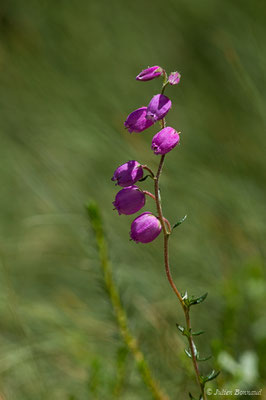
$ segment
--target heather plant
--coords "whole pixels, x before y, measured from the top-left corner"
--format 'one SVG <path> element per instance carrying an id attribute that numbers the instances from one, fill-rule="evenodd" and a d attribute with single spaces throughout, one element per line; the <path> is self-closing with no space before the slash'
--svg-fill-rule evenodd
<path id="1" fill-rule="evenodd" d="M 171 100 L 164 94 L 167 86 L 179 84 L 181 76 L 178 72 L 173 72 L 168 76 L 165 70 L 159 66 L 153 66 L 144 70 L 135 78 L 139 81 L 147 81 L 161 77 L 163 81 L 161 92 L 152 97 L 148 105 L 138 108 L 129 114 L 124 124 L 130 133 L 142 133 L 158 122 L 160 129 L 153 137 L 151 143 L 151 148 L 155 155 L 160 157 L 157 171 L 153 171 L 147 164 L 135 160 L 131 160 L 119 166 L 114 172 L 112 179 L 115 183 L 123 188 L 117 194 L 113 204 L 118 213 L 128 215 L 135 214 L 144 207 L 146 196 L 151 197 L 154 201 L 156 212 L 146 211 L 137 216 L 131 224 L 130 237 L 133 242 L 146 244 L 152 242 L 161 234 L 163 235 L 163 256 L 166 275 L 170 285 L 176 296 L 184 313 L 184 326 L 177 323 L 177 329 L 188 340 L 188 347 L 185 352 L 192 362 L 200 393 L 197 398 L 206 400 L 205 384 L 218 376 L 219 371 L 212 370 L 207 376 L 200 373 L 199 362 L 207 361 L 210 357 L 201 357 L 193 337 L 203 334 L 205 332 L 192 330 L 190 311 L 191 307 L 201 303 L 207 298 L 207 293 L 197 297 L 189 295 L 187 291 L 181 292 L 174 283 L 171 273 L 169 258 L 169 240 L 175 230 L 187 217 L 173 224 L 164 216 L 160 191 L 160 181 L 167 153 L 173 150 L 177 151 L 177 147 L 180 143 L 180 133 L 172 127 L 166 125 L 166 117 L 172 106 Z M 154 184 L 153 193 L 145 190 L 135 184 L 144 181 L 148 178 L 152 179 Z M 191 399 L 195 398 L 189 393 Z"/>

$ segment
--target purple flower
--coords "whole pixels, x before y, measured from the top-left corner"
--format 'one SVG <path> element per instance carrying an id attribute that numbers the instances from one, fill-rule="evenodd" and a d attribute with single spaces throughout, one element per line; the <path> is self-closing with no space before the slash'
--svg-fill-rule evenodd
<path id="1" fill-rule="evenodd" d="M 128 215 L 133 214 L 139 211 L 145 204 L 145 194 L 142 192 L 140 190 L 137 186 L 133 185 L 132 186 L 126 187 L 119 191 L 117 194 L 113 203 L 119 214 L 123 214 Z"/>
<path id="2" fill-rule="evenodd" d="M 164 128 L 155 135 L 152 140 L 152 143 L 151 147 L 155 154 L 158 155 L 162 155 L 167 153 L 170 151 L 179 143 L 180 139 L 178 132 L 176 132 L 174 128 L 169 127 L 165 127 L 167 128 Z"/>
<path id="3" fill-rule="evenodd" d="M 153 66 L 143 70 L 137 75 L 136 80 L 142 81 L 146 81 L 151 80 L 157 77 L 158 77 L 162 74 L 163 70 L 161 67 L 157 66 Z"/>
<path id="4" fill-rule="evenodd" d="M 129 133 L 135 132 L 139 133 L 153 125 L 154 122 L 150 120 L 146 119 L 147 111 L 147 107 L 142 107 L 140 108 L 135 110 L 130 114 L 128 116 L 124 124 L 127 129 L 128 129 Z"/>
<path id="5" fill-rule="evenodd" d="M 164 118 L 170 109 L 172 104 L 170 99 L 167 97 L 161 94 L 156 94 L 151 100 L 147 108 L 147 119 L 150 121 L 155 122 Z"/>
<path id="6" fill-rule="evenodd" d="M 172 72 L 169 77 L 168 80 L 171 85 L 175 85 L 179 83 L 181 77 L 180 73 L 176 72 Z"/>
<path id="7" fill-rule="evenodd" d="M 154 240 L 160 233 L 162 229 L 161 223 L 160 222 L 158 218 L 151 213 L 149 212 L 145 212 L 140 215 L 132 222 L 130 235 L 131 239 L 138 243 L 139 242 L 144 243 L 148 243 Z"/>
<path id="8" fill-rule="evenodd" d="M 112 178 L 110 179 L 113 181 L 117 181 L 116 186 L 117 184 L 123 187 L 127 187 L 133 185 L 139 180 L 142 179 L 143 175 L 143 170 L 139 162 L 132 160 L 131 160 L 122 165 L 121 165 L 116 169 Z"/>

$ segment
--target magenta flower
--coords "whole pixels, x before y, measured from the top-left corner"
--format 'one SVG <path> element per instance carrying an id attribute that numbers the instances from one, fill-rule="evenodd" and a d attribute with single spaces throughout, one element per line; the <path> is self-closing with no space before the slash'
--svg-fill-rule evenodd
<path id="1" fill-rule="evenodd" d="M 155 135 L 152 140 L 152 144 L 151 147 L 155 154 L 158 155 L 162 155 L 167 153 L 170 151 L 179 143 L 180 139 L 179 133 L 175 131 L 176 130 L 170 127 L 165 127 L 167 128 L 164 128 Z"/>
<path id="2" fill-rule="evenodd" d="M 134 110 L 127 118 L 124 124 L 127 129 L 128 129 L 129 133 L 135 132 L 139 133 L 153 125 L 154 122 L 146 118 L 147 112 L 147 107 L 141 107 L 141 108 Z"/>
<path id="3" fill-rule="evenodd" d="M 132 160 L 131 160 L 122 165 L 121 165 L 116 169 L 112 178 L 110 179 L 113 181 L 117 181 L 116 185 L 122 186 L 123 187 L 127 187 L 133 185 L 139 180 L 142 179 L 143 175 L 143 170 L 139 162 Z"/>
<path id="4" fill-rule="evenodd" d="M 170 99 L 167 97 L 161 94 L 156 94 L 151 100 L 147 108 L 147 118 L 148 120 L 153 122 L 153 123 L 164 118 L 170 109 L 172 104 Z"/>
<path id="5" fill-rule="evenodd" d="M 137 75 L 136 80 L 142 81 L 146 81 L 151 80 L 157 77 L 158 77 L 162 74 L 163 70 L 161 67 L 157 66 L 153 66 L 143 70 Z"/>
<path id="6" fill-rule="evenodd" d="M 162 229 L 161 223 L 160 222 L 158 218 L 151 213 L 149 212 L 144 212 L 136 218 L 134 220 L 131 225 L 131 230 L 130 235 L 131 239 L 138 243 L 139 242 L 144 243 L 148 243 L 154 240 L 160 233 Z"/>
<path id="7" fill-rule="evenodd" d="M 117 194 L 113 203 L 119 214 L 131 215 L 139 211 L 145 204 L 145 195 L 137 186 L 133 185 L 132 186 L 126 187 L 119 191 Z"/>
<path id="8" fill-rule="evenodd" d="M 180 73 L 176 72 L 172 72 L 169 77 L 168 80 L 171 85 L 175 85 L 179 83 L 181 77 Z"/>

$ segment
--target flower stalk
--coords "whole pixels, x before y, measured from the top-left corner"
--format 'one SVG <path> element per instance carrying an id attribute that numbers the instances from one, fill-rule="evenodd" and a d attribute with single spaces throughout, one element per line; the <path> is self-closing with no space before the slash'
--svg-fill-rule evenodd
<path id="1" fill-rule="evenodd" d="M 201 382 L 199 370 L 195 352 L 195 346 L 193 342 L 191 325 L 189 311 L 191 310 L 186 305 L 183 299 L 181 294 L 177 288 L 172 278 L 169 261 L 169 238 L 172 232 L 172 228 L 168 226 L 169 231 L 167 231 L 166 226 L 166 220 L 163 215 L 161 200 L 160 195 L 159 182 L 162 172 L 165 159 L 165 153 L 161 157 L 157 172 L 154 178 L 154 184 L 155 198 L 158 216 L 162 225 L 164 237 L 164 262 L 167 278 L 181 305 L 185 315 L 186 325 L 186 329 L 188 333 L 187 337 L 189 345 L 190 351 L 191 356 L 196 376 L 196 379 L 200 389 L 202 399 L 206 400 L 206 395 L 204 390 L 204 386 Z M 163 117 L 161 124 L 162 128 L 166 128 L 166 121 Z M 163 93 L 167 84 L 165 81 L 162 88 L 162 93 Z"/>
<path id="2" fill-rule="evenodd" d="M 147 107 L 142 107 L 132 112 L 127 118 L 124 125 L 128 129 L 129 133 L 133 132 L 138 133 L 142 132 L 154 124 L 159 122 L 161 129 L 153 138 L 151 148 L 156 156 L 160 155 L 160 159 L 156 174 L 146 165 L 142 165 L 135 161 L 131 161 L 132 166 L 139 165 L 141 169 L 149 172 L 149 174 L 143 178 L 139 179 L 132 169 L 128 168 L 127 163 L 122 166 L 124 173 L 123 180 L 118 176 L 125 187 L 125 181 L 129 188 L 131 194 L 134 183 L 143 181 L 149 176 L 154 180 L 154 194 L 143 190 L 139 189 L 142 195 L 146 195 L 155 200 L 157 215 L 154 215 L 150 212 L 143 213 L 132 222 L 130 236 L 137 243 L 148 243 L 154 240 L 161 232 L 163 233 L 164 253 L 164 264 L 166 275 L 170 285 L 178 299 L 183 310 L 186 323 L 185 328 L 179 325 L 176 326 L 182 334 L 187 337 L 189 348 L 186 353 L 192 361 L 197 381 L 200 391 L 200 395 L 199 400 L 206 400 L 205 386 L 206 382 L 216 378 L 220 372 L 213 371 L 207 376 L 202 376 L 199 371 L 198 362 L 207 360 L 209 358 L 200 358 L 192 336 L 197 334 L 192 332 L 190 316 L 190 306 L 201 303 L 207 297 L 207 293 L 198 298 L 188 297 L 187 292 L 183 297 L 174 282 L 171 273 L 169 259 L 169 239 L 174 229 L 178 226 L 185 220 L 186 216 L 181 220 L 172 226 L 168 220 L 163 215 L 162 203 L 160 195 L 160 180 L 162 173 L 165 160 L 166 154 L 171 151 L 178 145 L 180 140 L 179 133 L 173 127 L 166 127 L 166 116 L 172 106 L 171 100 L 163 94 L 168 84 L 175 85 L 179 83 L 181 75 L 177 72 L 172 72 L 168 78 L 166 71 L 158 66 L 154 66 L 142 71 L 137 77 L 137 80 L 150 80 L 162 76 L 163 81 L 161 93 L 153 96 Z M 137 208 L 141 206 L 142 199 L 139 200 L 139 204 L 130 204 L 131 200 L 127 197 L 126 207 L 124 214 L 130 214 Z M 137 190 L 136 185 L 133 190 Z M 119 175 L 117 171 L 115 174 Z M 189 396 L 193 399 L 192 395 Z"/>
<path id="3" fill-rule="evenodd" d="M 169 240 L 172 230 L 167 231 L 165 224 L 166 220 L 163 215 L 161 202 L 159 192 L 159 181 L 163 166 L 165 156 L 164 154 L 161 158 L 156 177 L 154 186 L 156 203 L 159 218 L 163 228 L 164 240 L 164 262 L 167 278 L 169 282 L 181 305 L 185 315 L 186 325 L 187 337 L 189 345 L 191 357 L 192 359 L 197 381 L 200 389 L 201 394 L 203 399 L 206 400 L 206 395 L 204 389 L 204 385 L 201 383 L 199 370 L 195 352 L 195 346 L 193 342 L 191 325 L 189 311 L 189 307 L 187 307 L 183 299 L 181 294 L 177 288 L 173 280 L 171 273 L 169 261 Z"/>

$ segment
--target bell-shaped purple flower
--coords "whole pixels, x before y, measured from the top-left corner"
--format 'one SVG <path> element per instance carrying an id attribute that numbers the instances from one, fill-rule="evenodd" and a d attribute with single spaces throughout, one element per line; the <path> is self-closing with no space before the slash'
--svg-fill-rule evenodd
<path id="1" fill-rule="evenodd" d="M 139 211 L 145 204 L 145 195 L 137 186 L 133 185 L 132 186 L 126 187 L 119 191 L 117 194 L 113 203 L 119 214 L 131 215 Z"/>
<path id="2" fill-rule="evenodd" d="M 117 181 L 116 185 L 122 186 L 123 187 L 127 187 L 133 185 L 139 180 L 142 179 L 143 175 L 143 171 L 142 167 L 140 163 L 134 160 L 131 160 L 122 165 L 121 165 L 116 169 L 112 178 L 110 179 L 113 181 Z"/>
<path id="3" fill-rule="evenodd" d="M 175 85 L 179 83 L 181 77 L 180 73 L 176 72 L 172 72 L 169 77 L 168 80 L 168 81 L 171 85 Z"/>
<path id="4" fill-rule="evenodd" d="M 162 155 L 167 153 L 170 151 L 179 143 L 180 139 L 179 133 L 175 131 L 176 130 L 170 127 L 165 127 L 156 134 L 153 138 L 151 147 L 155 154 L 158 155 Z"/>
<path id="5" fill-rule="evenodd" d="M 147 113 L 147 107 L 142 107 L 140 108 L 135 110 L 130 114 L 128 116 L 124 124 L 124 126 L 128 129 L 129 133 L 135 132 L 139 133 L 153 125 L 154 121 L 146 119 Z"/>
<path id="6" fill-rule="evenodd" d="M 140 215 L 132 222 L 131 227 L 130 235 L 131 239 L 138 243 L 139 242 L 144 243 L 148 243 L 154 240 L 160 233 L 162 229 L 161 223 L 160 223 L 159 219 L 150 212 L 145 212 Z"/>
<path id="7" fill-rule="evenodd" d="M 172 104 L 170 99 L 167 97 L 161 94 L 156 94 L 151 100 L 147 108 L 147 119 L 150 121 L 155 122 L 164 118 L 170 109 Z"/>
<path id="8" fill-rule="evenodd" d="M 151 80 L 162 75 L 163 71 L 164 70 L 160 67 L 158 66 L 154 66 L 152 67 L 148 67 L 148 68 L 143 70 L 137 75 L 136 80 L 142 81 L 146 81 Z"/>

